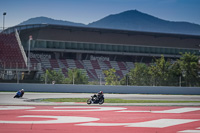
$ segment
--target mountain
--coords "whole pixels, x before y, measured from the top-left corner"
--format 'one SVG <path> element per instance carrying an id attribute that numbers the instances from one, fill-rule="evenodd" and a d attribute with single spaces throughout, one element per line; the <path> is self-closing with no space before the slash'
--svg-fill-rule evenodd
<path id="1" fill-rule="evenodd" d="M 22 25 L 35 24 L 48 24 L 63 25 L 78 26 L 86 26 L 84 24 L 71 22 L 67 21 L 60 20 L 56 20 L 51 18 L 43 17 L 38 17 L 29 19 L 28 20 L 21 23 L 18 25 Z"/>
<path id="2" fill-rule="evenodd" d="M 186 22 L 176 22 L 163 20 L 147 14 L 140 12 L 136 10 L 129 10 L 131 11 L 126 11 L 118 14 L 110 15 L 95 22 L 89 24 L 88 26 L 93 27 L 103 28 L 116 29 L 131 30 L 138 31 L 157 32 L 166 33 L 170 33 L 187 34 L 200 35 L 200 25 Z"/>
<path id="3" fill-rule="evenodd" d="M 114 29 L 118 29 L 125 30 L 153 32 L 166 33 L 185 34 L 200 35 L 200 25 L 187 22 L 177 22 L 164 20 L 135 10 L 131 10 L 116 14 L 115 14 L 107 16 L 99 20 L 86 25 L 79 23 L 75 23 L 67 21 L 57 20 L 45 17 L 40 17 L 32 18 L 19 24 L 19 25 L 34 24 L 40 24 L 45 23 L 49 24 L 62 25 L 76 26 L 89 27 L 103 28 Z"/>

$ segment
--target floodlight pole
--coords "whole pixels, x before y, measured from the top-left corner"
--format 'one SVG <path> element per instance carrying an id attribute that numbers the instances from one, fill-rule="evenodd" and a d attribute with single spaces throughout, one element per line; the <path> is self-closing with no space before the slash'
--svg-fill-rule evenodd
<path id="1" fill-rule="evenodd" d="M 17 71 L 17 84 L 19 84 L 19 71 Z"/>
<path id="2" fill-rule="evenodd" d="M 30 47 L 32 38 L 31 34 L 29 37 L 28 50 L 28 70 L 30 73 Z"/>
<path id="3" fill-rule="evenodd" d="M 74 71 L 73 73 L 73 86 L 74 84 Z"/>
<path id="4" fill-rule="evenodd" d="M 126 75 L 127 86 L 129 86 L 129 74 Z"/>
<path id="5" fill-rule="evenodd" d="M 101 73 L 99 77 L 100 79 L 100 85 L 102 85 L 101 77 Z"/>
<path id="6" fill-rule="evenodd" d="M 6 12 L 4 12 L 3 15 L 3 32 L 5 28 L 5 18 Z"/>
<path id="7" fill-rule="evenodd" d="M 72 69 L 73 75 L 72 74 L 73 78 L 72 81 L 73 79 L 73 86 L 75 82 L 75 77 L 74 73 L 75 69 Z"/>
<path id="8" fill-rule="evenodd" d="M 45 84 L 47 84 L 47 73 L 45 71 Z"/>

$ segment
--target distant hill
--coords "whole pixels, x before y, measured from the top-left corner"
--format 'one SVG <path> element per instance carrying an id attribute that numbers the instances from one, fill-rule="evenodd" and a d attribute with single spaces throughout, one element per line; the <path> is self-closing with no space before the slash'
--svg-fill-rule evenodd
<path id="1" fill-rule="evenodd" d="M 136 10 L 129 10 L 131 11 L 126 11 L 118 14 L 110 15 L 106 17 L 95 22 L 89 24 L 90 27 L 106 28 L 113 29 L 121 29 L 128 30 L 141 31 L 154 32 L 169 33 L 188 34 L 200 35 L 200 25 L 190 23 L 186 22 L 175 22 L 163 20 L 147 14 L 140 12 Z"/>
<path id="2" fill-rule="evenodd" d="M 19 24 L 19 25 L 34 24 L 40 24 L 45 23 L 49 24 L 62 25 L 90 27 L 102 28 L 115 29 L 129 30 L 138 31 L 154 32 L 165 33 L 187 34 L 198 35 L 200 35 L 200 25 L 187 22 L 177 22 L 164 20 L 135 10 L 129 10 L 131 11 L 126 11 L 121 13 L 107 16 L 99 20 L 86 25 L 80 23 L 68 22 L 70 21 L 55 20 L 50 18 L 44 17 L 40 17 L 32 18 Z"/>
<path id="3" fill-rule="evenodd" d="M 21 23 L 18 25 L 22 25 L 35 24 L 48 24 L 63 25 L 78 26 L 86 26 L 84 24 L 71 22 L 67 21 L 60 20 L 56 20 L 51 18 L 43 17 L 38 17 L 29 19 L 28 20 Z"/>

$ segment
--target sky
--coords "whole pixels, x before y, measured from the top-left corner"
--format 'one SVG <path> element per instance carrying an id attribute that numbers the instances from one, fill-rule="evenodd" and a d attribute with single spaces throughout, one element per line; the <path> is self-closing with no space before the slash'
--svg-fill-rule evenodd
<path id="1" fill-rule="evenodd" d="M 144 13 L 166 20 L 173 21 L 184 21 L 194 23 L 200 25 L 200 0 L 0 0 L 0 30 L 3 26 L 3 20 L 5 20 L 5 27 L 9 27 L 14 26 L 18 24 L 31 18 L 43 16 L 55 19 L 86 24 L 99 20 L 111 14 L 117 14 L 129 10 L 137 10 Z M 3 13 L 6 12 L 5 19 L 3 19 Z"/>

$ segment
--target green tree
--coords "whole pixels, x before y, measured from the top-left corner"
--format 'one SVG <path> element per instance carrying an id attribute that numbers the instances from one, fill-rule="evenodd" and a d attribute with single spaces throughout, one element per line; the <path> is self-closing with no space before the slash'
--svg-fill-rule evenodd
<path id="1" fill-rule="evenodd" d="M 120 81 L 120 85 L 133 85 L 131 84 L 131 80 L 128 72 Z"/>
<path id="2" fill-rule="evenodd" d="M 149 72 L 148 74 L 149 69 L 147 65 L 143 63 L 135 63 L 135 68 L 130 70 L 129 74 L 128 75 L 130 76 L 128 76 L 130 80 L 129 79 L 129 83 L 130 85 L 143 86 L 151 84 L 148 82 L 150 81 L 149 78 Z"/>
<path id="3" fill-rule="evenodd" d="M 100 85 L 99 81 L 97 79 L 96 81 L 91 81 L 87 83 L 90 85 Z"/>
<path id="4" fill-rule="evenodd" d="M 68 76 L 65 80 L 64 83 L 69 84 L 87 84 L 88 83 L 88 79 L 86 75 L 86 73 L 85 73 L 80 69 L 74 68 L 76 69 L 68 69 L 68 74 L 67 72 Z"/>
<path id="5" fill-rule="evenodd" d="M 194 54 L 188 53 L 184 53 L 186 54 L 182 54 L 181 58 L 177 61 L 179 62 L 181 71 L 184 76 L 185 81 L 185 85 L 188 86 L 195 86 L 199 84 L 198 82 L 199 82 L 198 72 L 200 71 L 198 63 L 199 57 Z"/>
<path id="6" fill-rule="evenodd" d="M 119 80 L 118 82 L 119 76 L 116 75 L 116 71 L 113 67 L 112 69 L 106 70 L 103 71 L 105 75 L 105 79 L 106 83 L 105 85 L 119 85 L 120 84 Z"/>
<path id="7" fill-rule="evenodd" d="M 170 69 L 170 73 L 168 78 L 170 79 L 168 79 L 169 83 L 168 85 L 171 86 L 182 86 L 182 82 L 181 84 L 183 78 L 182 71 L 181 73 L 180 63 L 177 61 L 175 61 L 175 62 L 171 64 Z"/>
<path id="8" fill-rule="evenodd" d="M 161 56 L 161 58 L 155 59 L 155 61 L 149 66 L 140 63 L 136 63 L 134 69 L 130 70 L 130 72 L 125 76 L 123 78 L 120 82 L 121 85 L 127 85 L 127 81 L 129 85 L 143 85 L 164 86 L 180 86 L 178 85 L 184 86 L 182 85 L 189 86 L 200 86 L 200 79 L 199 75 L 200 69 L 200 64 L 198 64 L 199 57 L 193 54 L 189 53 L 184 53 L 186 54 L 182 54 L 181 58 L 177 60 L 173 63 L 169 60 L 165 60 L 164 56 Z"/>
<path id="9" fill-rule="evenodd" d="M 64 75 L 62 74 L 61 69 L 57 72 L 53 70 L 50 70 L 46 69 L 45 73 L 42 77 L 42 79 L 43 83 L 46 79 L 46 82 L 51 84 L 53 80 L 54 81 L 55 81 L 56 84 L 63 84 L 63 83 L 65 79 Z"/>
<path id="10" fill-rule="evenodd" d="M 164 86 L 168 85 L 169 82 L 167 81 L 169 81 L 170 73 L 171 64 L 170 61 L 166 61 L 163 55 L 162 54 L 161 58 L 155 60 L 155 63 L 151 64 L 151 65 L 149 69 L 149 74 L 151 75 L 152 79 L 152 81 L 153 85 L 158 86 Z"/>

